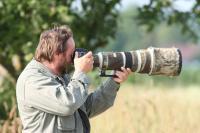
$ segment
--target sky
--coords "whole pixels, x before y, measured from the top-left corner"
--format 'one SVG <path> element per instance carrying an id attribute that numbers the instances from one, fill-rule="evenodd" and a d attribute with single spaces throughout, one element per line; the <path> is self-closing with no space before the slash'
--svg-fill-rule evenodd
<path id="1" fill-rule="evenodd" d="M 173 1 L 173 8 L 183 12 L 190 11 L 194 4 L 195 4 L 196 0 L 170 0 Z M 121 0 L 121 6 L 117 7 L 121 10 L 123 10 L 130 6 L 134 5 L 138 6 L 142 6 L 149 3 L 150 0 Z M 74 7 L 78 7 L 78 9 L 81 9 L 80 4 L 81 6 L 81 0 L 75 0 L 73 4 Z"/>
<path id="2" fill-rule="evenodd" d="M 194 4 L 195 4 L 195 0 L 173 0 L 174 2 L 173 1 L 173 6 L 174 8 L 184 12 L 187 11 L 189 11 Z M 150 0 L 121 0 L 121 8 L 122 10 L 125 9 L 129 6 L 134 5 L 141 6 L 149 3 Z"/>

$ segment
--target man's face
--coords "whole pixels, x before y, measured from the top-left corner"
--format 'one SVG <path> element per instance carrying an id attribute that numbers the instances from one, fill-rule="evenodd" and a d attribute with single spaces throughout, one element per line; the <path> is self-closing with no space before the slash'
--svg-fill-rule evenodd
<path id="1" fill-rule="evenodd" d="M 75 43 L 73 38 L 71 36 L 67 41 L 65 45 L 66 45 L 66 51 L 63 53 L 59 54 L 59 59 L 58 64 L 59 68 L 63 71 L 66 70 L 67 66 L 70 66 L 68 65 L 72 64 L 72 56 L 75 50 Z"/>
<path id="2" fill-rule="evenodd" d="M 67 42 L 66 44 L 67 50 L 65 51 L 66 63 L 68 64 L 72 64 L 72 56 L 75 50 L 75 43 L 73 38 L 71 37 L 70 37 Z"/>

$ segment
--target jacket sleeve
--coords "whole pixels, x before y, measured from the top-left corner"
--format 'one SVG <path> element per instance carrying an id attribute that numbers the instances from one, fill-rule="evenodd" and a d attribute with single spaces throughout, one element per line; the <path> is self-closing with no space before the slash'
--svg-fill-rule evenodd
<path id="1" fill-rule="evenodd" d="M 42 75 L 36 74 L 38 75 L 31 76 L 26 80 L 25 87 L 25 100 L 27 104 L 28 105 L 48 113 L 61 116 L 65 116 L 72 115 L 79 107 L 83 105 L 86 100 L 88 96 L 88 87 L 89 81 L 87 77 L 84 73 L 75 73 L 72 78 L 73 80 L 70 81 L 68 85 L 64 85 L 59 82 L 54 78 Z"/>
<path id="2" fill-rule="evenodd" d="M 112 78 L 109 78 L 97 88 L 96 91 L 95 91 L 89 95 L 85 103 L 87 113 L 90 118 L 99 114 L 103 112 L 113 105 L 117 92 L 118 88 L 119 90 L 120 85 L 115 82 Z"/>

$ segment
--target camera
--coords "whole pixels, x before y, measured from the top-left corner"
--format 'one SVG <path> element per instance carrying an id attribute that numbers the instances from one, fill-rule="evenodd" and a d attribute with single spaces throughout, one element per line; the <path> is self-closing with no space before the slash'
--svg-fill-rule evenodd
<path id="1" fill-rule="evenodd" d="M 94 63 L 93 65 L 94 67 L 98 67 L 100 70 L 100 76 L 107 77 L 111 77 L 115 75 L 108 75 L 106 74 L 106 70 L 119 70 L 122 68 L 120 67 L 130 68 L 133 72 L 142 73 L 150 75 L 158 75 L 173 76 L 177 76 L 180 74 L 182 66 L 182 57 L 181 52 L 178 48 L 172 47 L 174 48 L 162 48 L 148 47 L 150 48 L 132 51 L 124 52 L 100 52 L 96 54 L 93 54 L 94 59 Z M 80 57 L 84 55 L 88 52 L 88 50 L 81 48 L 76 48 L 76 49 L 72 57 L 72 61 L 74 59 L 75 53 L 76 52 L 78 52 L 78 57 Z"/>

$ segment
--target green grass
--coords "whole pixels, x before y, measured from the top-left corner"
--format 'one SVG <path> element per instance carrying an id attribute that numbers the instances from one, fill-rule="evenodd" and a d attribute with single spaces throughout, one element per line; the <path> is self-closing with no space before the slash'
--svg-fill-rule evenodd
<path id="1" fill-rule="evenodd" d="M 200 85 L 200 68 L 196 68 L 198 67 L 194 68 L 182 68 L 182 71 L 180 75 L 175 77 L 166 77 L 168 76 L 158 75 L 150 76 L 147 74 L 132 73 L 129 77 L 127 82 L 126 80 L 126 83 L 129 83 L 134 85 L 137 84 L 143 84 L 148 86 L 149 85 L 163 86 L 167 86 L 167 88 L 171 88 L 174 86 L 183 86 L 183 87 L 187 86 L 196 85 Z M 89 76 L 91 80 L 93 86 L 98 86 L 99 83 L 105 79 L 105 78 L 100 77 L 98 74 L 98 69 L 97 69 L 94 71 L 89 73 Z"/>

